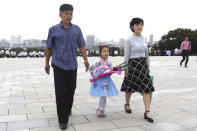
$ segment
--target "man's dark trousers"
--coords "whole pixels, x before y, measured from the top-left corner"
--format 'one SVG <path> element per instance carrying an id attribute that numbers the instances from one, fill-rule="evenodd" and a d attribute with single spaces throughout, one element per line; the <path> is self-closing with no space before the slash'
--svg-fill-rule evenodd
<path id="1" fill-rule="evenodd" d="M 58 67 L 53 65 L 54 73 L 55 92 L 56 96 L 56 102 L 57 108 L 58 120 L 60 124 L 64 124 L 68 123 L 69 117 L 69 112 L 71 111 L 73 103 L 73 99 L 76 87 L 76 84 L 77 70 L 63 70 L 59 68 Z"/>
<path id="2" fill-rule="evenodd" d="M 180 63 L 182 66 L 182 61 L 183 63 L 186 59 L 185 65 L 186 67 L 189 60 L 189 50 L 183 50 L 182 53 L 182 59 Z"/>

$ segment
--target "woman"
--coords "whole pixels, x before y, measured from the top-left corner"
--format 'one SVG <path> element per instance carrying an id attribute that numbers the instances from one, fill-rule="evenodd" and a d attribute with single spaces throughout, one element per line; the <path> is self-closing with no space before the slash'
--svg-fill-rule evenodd
<path id="1" fill-rule="evenodd" d="M 127 113 L 131 113 L 132 111 L 130 107 L 130 98 L 132 93 L 136 92 L 140 92 L 143 96 L 144 104 L 145 108 L 144 119 L 146 119 L 150 122 L 151 122 L 155 121 L 151 118 L 150 111 L 150 93 L 154 91 L 155 91 L 149 73 L 149 64 L 148 47 L 149 43 L 146 38 L 141 35 L 142 29 L 143 31 L 144 21 L 140 18 L 133 18 L 130 23 L 130 28 L 133 33 L 128 39 L 126 43 L 125 50 L 125 62 L 128 62 L 128 68 L 125 72 L 125 77 L 122 85 L 121 90 L 125 92 L 125 100 L 126 98 L 125 110 Z"/>

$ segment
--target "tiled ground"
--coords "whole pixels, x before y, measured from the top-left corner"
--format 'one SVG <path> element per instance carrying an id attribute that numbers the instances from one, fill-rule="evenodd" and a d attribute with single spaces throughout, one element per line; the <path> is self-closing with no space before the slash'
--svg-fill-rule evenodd
<path id="1" fill-rule="evenodd" d="M 144 108 L 141 95 L 137 93 L 133 94 L 131 104 L 133 110 L 133 114 L 126 114 L 123 107 L 124 103 L 124 93 L 120 92 L 118 96 L 108 98 L 107 102 L 106 113 L 106 118 L 96 118 L 95 111 L 98 99 L 96 98 L 92 98 L 89 94 L 90 83 L 89 82 L 90 74 L 85 72 L 85 69 L 83 63 L 82 58 L 78 58 L 79 65 L 78 72 L 77 90 L 76 91 L 72 117 L 70 118 L 68 131 L 147 131 L 197 131 L 197 56 L 192 57 L 190 57 L 189 68 L 180 67 L 179 64 L 180 57 L 151 57 L 151 73 L 154 77 L 154 84 L 156 91 L 154 94 L 151 109 L 152 115 L 155 120 L 153 124 L 149 123 L 143 119 Z M 0 59 L 0 131 L 54 131 L 59 130 L 58 126 L 54 90 L 52 69 L 50 75 L 47 75 L 44 71 L 44 58 L 23 58 L 7 59 Z M 120 89 L 121 83 L 122 85 L 123 76 L 113 75 L 112 78 L 114 81 L 117 88 Z M 118 65 L 123 61 L 123 57 L 110 57 L 110 59 L 114 65 Z M 89 58 L 90 65 L 99 58 Z"/>

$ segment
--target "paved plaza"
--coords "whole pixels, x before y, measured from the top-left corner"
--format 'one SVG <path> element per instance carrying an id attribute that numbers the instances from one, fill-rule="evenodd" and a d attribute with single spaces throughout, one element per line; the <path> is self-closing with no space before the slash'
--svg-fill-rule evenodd
<path id="1" fill-rule="evenodd" d="M 142 97 L 140 94 L 136 93 L 132 95 L 131 102 L 132 114 L 126 114 L 123 107 L 125 102 L 124 97 L 124 93 L 120 92 L 118 96 L 107 98 L 106 117 L 102 118 L 98 118 L 95 114 L 96 107 L 98 102 L 98 98 L 94 98 L 89 95 L 90 84 L 89 80 L 90 74 L 85 72 L 83 61 L 81 57 L 78 57 L 79 68 L 78 69 L 77 86 L 73 109 L 73 114 L 69 121 L 69 125 L 67 131 L 197 131 L 197 56 L 190 57 L 188 68 L 180 67 L 179 62 L 182 57 L 171 56 L 173 57 L 150 57 L 151 65 L 151 73 L 154 77 L 154 82 L 155 90 L 151 106 L 151 112 L 155 122 L 152 124 L 143 119 L 144 107 Z M 47 75 L 44 70 L 45 58 L 5 58 L 0 60 L 0 131 L 59 131 L 58 124 L 54 91 L 53 73 L 51 68 L 51 74 Z M 115 74 L 112 77 L 118 90 L 120 90 L 124 75 L 119 76 Z M 110 60 L 115 66 L 123 62 L 123 57 L 109 57 Z M 89 58 L 90 65 L 100 58 L 97 57 L 95 58 Z"/>

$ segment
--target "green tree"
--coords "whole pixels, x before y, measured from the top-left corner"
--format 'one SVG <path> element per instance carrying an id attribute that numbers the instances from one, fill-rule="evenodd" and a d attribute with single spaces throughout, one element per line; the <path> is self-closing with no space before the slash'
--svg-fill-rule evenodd
<path id="1" fill-rule="evenodd" d="M 167 33 L 168 34 L 163 35 L 161 39 L 158 44 L 158 48 L 161 50 L 165 50 L 167 49 L 174 50 L 176 48 L 180 48 L 180 46 L 182 42 L 183 41 L 184 41 L 186 36 L 188 36 L 190 41 L 191 41 L 192 45 L 192 49 L 191 53 L 197 53 L 197 30 L 193 30 L 189 29 L 177 28 L 179 29 L 172 30 Z"/>

